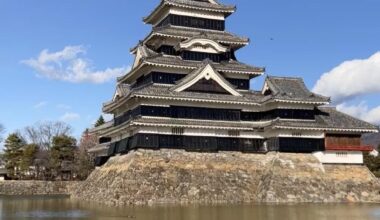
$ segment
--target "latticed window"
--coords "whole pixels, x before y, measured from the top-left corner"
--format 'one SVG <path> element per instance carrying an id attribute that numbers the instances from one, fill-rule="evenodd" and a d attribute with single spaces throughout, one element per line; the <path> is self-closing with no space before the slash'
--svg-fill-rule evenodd
<path id="1" fill-rule="evenodd" d="M 223 31 L 225 28 L 225 21 L 221 20 L 208 19 L 195 17 L 185 16 L 170 14 L 164 19 L 162 21 L 158 26 L 160 27 L 169 25 L 182 26 L 188 27 L 205 29 L 218 30 Z"/>
<path id="2" fill-rule="evenodd" d="M 184 128 L 172 128 L 172 134 L 177 135 L 183 135 L 184 133 Z"/>
<path id="3" fill-rule="evenodd" d="M 347 152 L 336 152 L 336 156 L 339 157 L 343 158 L 348 156 Z"/>
<path id="4" fill-rule="evenodd" d="M 239 137 L 240 135 L 240 131 L 238 131 L 230 130 L 229 132 L 228 130 L 228 135 L 231 137 Z"/>

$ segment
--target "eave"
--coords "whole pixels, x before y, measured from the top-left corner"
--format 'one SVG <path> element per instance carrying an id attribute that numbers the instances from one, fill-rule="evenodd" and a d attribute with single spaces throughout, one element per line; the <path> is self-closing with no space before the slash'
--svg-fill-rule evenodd
<path id="1" fill-rule="evenodd" d="M 144 44 L 146 44 L 155 37 L 170 38 L 182 40 L 188 40 L 194 37 L 195 36 L 183 36 L 172 34 L 164 34 L 153 31 L 141 42 Z M 226 44 L 229 45 L 234 46 L 233 48 L 237 50 L 245 46 L 249 45 L 250 41 L 250 39 L 249 38 L 245 38 L 241 40 L 232 41 L 234 40 L 228 40 L 216 39 L 216 41 L 222 44 Z M 137 44 L 136 46 L 130 49 L 131 54 L 135 53 L 136 50 L 138 46 Z M 187 29 L 192 29 L 190 28 L 189 28 Z"/>
<path id="2" fill-rule="evenodd" d="M 373 151 L 375 148 L 371 146 L 326 146 L 326 151 L 354 151 L 369 152 Z"/>
<path id="3" fill-rule="evenodd" d="M 194 66 L 173 65 L 167 64 L 163 64 L 159 63 L 151 62 L 147 60 L 143 60 L 140 64 L 125 75 L 121 77 L 117 78 L 117 82 L 120 83 L 126 81 L 130 77 L 135 74 L 138 70 L 147 65 L 155 67 L 173 68 L 189 70 L 194 70 L 198 68 L 196 65 L 202 63 L 199 61 L 194 61 Z M 260 76 L 264 74 L 265 70 L 266 69 L 263 69 L 259 71 L 246 71 L 232 70 L 224 69 L 221 67 L 216 67 L 217 71 L 219 71 L 225 73 L 241 74 L 255 76 Z"/>
<path id="4" fill-rule="evenodd" d="M 342 128 L 324 127 L 305 127 L 287 126 L 279 126 L 277 125 L 272 127 L 275 129 L 296 130 L 300 130 L 317 131 L 322 131 L 339 132 L 343 132 L 362 133 L 376 133 L 380 132 L 376 129 L 355 128 Z"/>
<path id="5" fill-rule="evenodd" d="M 117 108 L 124 104 L 130 99 L 134 98 L 153 99 L 159 100 L 176 101 L 203 103 L 224 104 L 252 106 L 256 106 L 260 107 L 274 102 L 273 100 L 269 100 L 262 102 L 244 101 L 230 101 L 211 99 L 192 98 L 182 97 L 165 96 L 159 95 L 159 96 L 139 94 L 138 93 L 134 93 L 120 99 L 116 102 L 113 102 L 105 103 L 103 107 L 103 111 L 106 113 L 110 113 Z M 324 103 L 319 102 L 297 101 L 293 101 L 277 100 L 277 102 L 281 103 L 302 104 L 319 105 L 323 105 Z"/>
<path id="6" fill-rule="evenodd" d="M 267 127 L 273 121 L 251 122 L 244 122 L 234 123 L 239 126 L 232 125 L 226 126 L 227 123 L 235 124 L 230 121 L 211 121 L 216 123 L 213 125 L 205 125 L 210 120 L 184 119 L 175 119 L 155 117 L 148 117 L 144 116 L 136 119 L 127 121 L 120 125 L 111 128 L 104 132 L 101 136 L 112 136 L 127 129 L 131 129 L 131 128 L 144 126 L 145 127 L 160 127 L 173 128 L 173 127 L 177 128 L 200 129 L 223 130 L 254 131 L 261 128 Z M 171 123 L 177 121 L 188 121 L 194 124 L 175 123 Z M 152 121 L 148 121 L 151 119 Z"/>
<path id="7" fill-rule="evenodd" d="M 221 13 L 225 14 L 225 17 L 227 17 L 236 11 L 236 7 L 229 6 L 224 8 L 225 9 L 219 8 L 221 9 L 212 8 L 208 7 L 194 6 L 183 4 L 177 3 L 170 1 L 166 0 L 162 0 L 159 6 L 155 8 L 151 14 L 146 17 L 143 18 L 143 22 L 147 24 L 152 24 L 157 17 L 159 17 L 160 13 L 168 7 L 176 7 L 186 9 L 195 10 L 199 10 L 207 12 L 212 12 Z"/>

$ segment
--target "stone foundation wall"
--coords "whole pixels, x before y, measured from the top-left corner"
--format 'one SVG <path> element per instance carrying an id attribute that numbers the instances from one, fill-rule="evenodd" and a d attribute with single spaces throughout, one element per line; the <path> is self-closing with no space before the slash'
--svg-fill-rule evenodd
<path id="1" fill-rule="evenodd" d="M 259 197 L 259 201 L 272 202 L 380 202 L 380 184 L 378 179 L 374 177 L 372 173 L 364 166 L 358 165 L 322 165 L 313 157 L 308 155 L 286 154 L 279 154 L 266 176 L 262 188 L 258 193 Z"/>
<path id="2" fill-rule="evenodd" d="M 113 157 L 102 167 L 94 171 L 87 180 L 73 189 L 71 197 L 92 201 L 97 201 L 111 205 L 115 205 L 171 203 L 221 203 L 266 202 L 380 202 L 380 182 L 363 166 L 352 166 L 332 165 L 324 166 L 318 162 L 315 157 L 309 154 L 293 154 L 271 153 L 265 155 L 261 154 L 248 154 L 227 152 L 219 153 L 193 153 L 177 150 L 162 150 L 158 151 L 138 150 L 127 155 Z"/>
<path id="3" fill-rule="evenodd" d="M 73 188 L 77 187 L 78 182 L 59 182 L 37 181 L 0 181 L 0 195 L 21 196 L 45 195 L 70 195 L 70 192 L 73 191 Z"/>

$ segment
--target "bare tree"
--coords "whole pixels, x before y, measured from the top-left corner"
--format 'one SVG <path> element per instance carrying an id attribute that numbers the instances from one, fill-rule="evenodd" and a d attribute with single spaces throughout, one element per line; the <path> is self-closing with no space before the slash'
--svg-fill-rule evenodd
<path id="1" fill-rule="evenodd" d="M 94 159 L 93 155 L 89 154 L 88 150 L 93 147 L 97 144 L 97 139 L 98 139 L 97 135 L 91 134 L 89 133 L 88 128 L 83 134 L 81 139 L 80 142 L 78 150 L 75 155 L 75 159 L 74 168 L 75 175 L 78 180 L 85 180 L 95 168 Z"/>
<path id="2" fill-rule="evenodd" d="M 94 134 L 90 134 L 89 130 L 87 128 L 83 133 L 81 138 L 80 141 L 79 146 L 79 150 L 82 151 L 86 152 L 91 148 L 92 148 L 97 145 L 98 141 L 98 136 Z"/>
<path id="3" fill-rule="evenodd" d="M 0 125 L 0 144 L 3 140 L 3 136 L 2 136 L 5 130 L 3 125 L 1 123 Z"/>
<path id="4" fill-rule="evenodd" d="M 28 140 L 31 143 L 37 144 L 40 148 L 42 150 L 46 150 L 50 149 L 52 142 L 54 137 L 59 136 L 64 136 L 62 135 L 70 136 L 72 132 L 72 130 L 71 126 L 63 122 L 58 122 L 49 121 L 45 122 L 42 122 L 34 124 L 36 125 L 26 127 L 24 130 L 23 135 L 27 141 Z"/>

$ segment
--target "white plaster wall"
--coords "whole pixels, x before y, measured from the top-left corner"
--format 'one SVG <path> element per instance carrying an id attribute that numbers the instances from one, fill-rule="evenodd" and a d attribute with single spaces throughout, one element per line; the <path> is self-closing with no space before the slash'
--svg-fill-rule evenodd
<path id="1" fill-rule="evenodd" d="M 301 131 L 283 130 L 267 130 L 265 133 L 265 137 L 268 138 L 275 137 L 294 138 L 315 138 L 320 139 L 325 138 L 325 135 L 323 131 Z"/>
<path id="2" fill-rule="evenodd" d="M 227 130 L 204 129 L 199 129 L 186 128 L 184 129 L 184 133 L 183 135 L 188 136 L 192 136 L 211 137 L 230 137 Z M 142 127 L 138 129 L 137 128 L 136 133 L 143 133 L 156 134 L 171 135 L 172 133 L 172 129 L 170 128 L 154 127 Z M 246 132 L 242 131 L 241 133 L 240 131 L 240 136 L 236 136 L 239 138 L 247 138 L 262 139 L 265 137 L 261 134 L 256 132 Z"/>
<path id="3" fill-rule="evenodd" d="M 323 152 L 314 152 L 313 154 L 321 163 L 328 164 L 362 164 L 364 163 L 363 158 L 363 153 L 359 151 L 327 151 Z"/>

